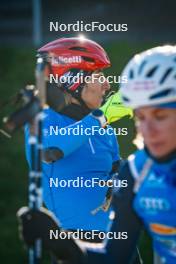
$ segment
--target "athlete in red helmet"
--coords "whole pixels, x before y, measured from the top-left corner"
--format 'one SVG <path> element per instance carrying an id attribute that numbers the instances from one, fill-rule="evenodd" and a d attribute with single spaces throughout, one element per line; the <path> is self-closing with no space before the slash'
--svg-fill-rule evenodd
<path id="1" fill-rule="evenodd" d="M 45 56 L 49 62 L 50 66 L 49 68 L 48 77 L 52 75 L 58 78 L 58 84 L 74 98 L 76 98 L 83 107 L 89 112 L 93 109 L 101 106 L 102 100 L 105 93 L 109 89 L 109 85 L 106 81 L 101 85 L 98 79 L 101 74 L 103 69 L 110 67 L 110 61 L 104 49 L 100 45 L 93 41 L 87 39 L 75 38 L 62 38 L 47 44 L 38 50 L 40 56 Z M 94 86 L 90 85 L 85 85 L 85 80 L 87 77 L 87 82 L 92 73 L 96 73 L 94 80 Z"/>
<path id="2" fill-rule="evenodd" d="M 100 82 L 99 77 L 103 75 L 102 70 L 110 66 L 109 58 L 103 48 L 95 42 L 87 39 L 73 38 L 64 38 L 51 42 L 39 49 L 38 54 L 47 60 L 49 64 L 46 74 L 46 78 L 48 82 L 48 91 L 50 98 L 55 97 L 54 93 L 55 88 L 59 89 L 66 95 L 68 100 L 63 109 L 57 112 L 50 108 L 45 109 L 45 118 L 43 122 L 43 143 L 44 147 L 43 164 L 43 172 L 44 202 L 47 208 L 54 213 L 64 229 L 71 230 L 81 230 L 84 234 L 93 230 L 107 232 L 109 224 L 109 217 L 110 211 L 108 197 L 106 198 L 108 187 L 106 183 L 117 170 L 117 166 L 120 159 L 118 146 L 114 132 L 110 126 L 106 126 L 106 122 L 101 110 L 94 110 L 101 106 L 105 94 L 110 88 L 107 82 Z M 27 125 L 25 130 L 26 144 L 26 153 L 27 159 L 30 165 L 30 151 L 28 142 L 29 130 Z M 59 76 L 58 83 L 49 83 L 51 74 Z M 99 242 L 99 237 L 89 233 L 89 241 L 97 239 Z M 84 236 L 80 238 L 87 239 Z"/>

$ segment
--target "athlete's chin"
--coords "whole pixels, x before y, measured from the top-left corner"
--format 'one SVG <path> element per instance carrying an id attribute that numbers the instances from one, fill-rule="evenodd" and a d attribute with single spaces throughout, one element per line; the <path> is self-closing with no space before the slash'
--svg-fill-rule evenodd
<path id="1" fill-rule="evenodd" d="M 162 146 L 159 147 L 159 146 L 155 147 L 148 147 L 149 150 L 152 155 L 153 156 L 157 158 L 161 158 L 166 156 L 172 151 L 171 148 L 166 147 Z"/>
<path id="2" fill-rule="evenodd" d="M 94 103 L 88 104 L 87 105 L 88 107 L 93 110 L 96 109 L 100 108 L 102 104 L 101 101 L 99 101 Z"/>

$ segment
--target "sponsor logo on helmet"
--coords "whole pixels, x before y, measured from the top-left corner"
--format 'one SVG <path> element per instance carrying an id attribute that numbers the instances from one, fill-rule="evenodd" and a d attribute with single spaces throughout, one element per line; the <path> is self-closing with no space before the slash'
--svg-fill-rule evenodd
<path id="1" fill-rule="evenodd" d="M 161 224 L 155 223 L 151 223 L 149 226 L 151 231 L 160 235 L 176 235 L 176 227 L 169 226 Z"/>
<path id="2" fill-rule="evenodd" d="M 130 88 L 132 88 L 132 89 L 137 91 L 138 90 L 142 91 L 143 90 L 153 90 L 157 87 L 156 86 L 155 82 L 150 80 L 151 81 L 137 81 L 133 82 L 133 83 Z"/>
<path id="3" fill-rule="evenodd" d="M 56 57 L 52 57 L 51 60 L 51 64 L 54 65 L 62 64 L 81 63 L 82 61 L 82 60 L 81 56 L 73 56 L 69 57 L 60 56 Z"/>

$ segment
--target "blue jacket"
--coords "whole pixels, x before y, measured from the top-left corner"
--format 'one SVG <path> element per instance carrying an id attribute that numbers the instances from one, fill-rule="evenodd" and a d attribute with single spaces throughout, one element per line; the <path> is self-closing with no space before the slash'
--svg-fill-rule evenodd
<path id="1" fill-rule="evenodd" d="M 176 264 L 176 159 L 173 157 L 165 162 L 159 162 L 152 159 L 145 150 L 139 150 L 130 156 L 125 164 L 121 169 L 118 178 L 120 181 L 125 179 L 129 182 L 127 188 L 114 188 L 113 206 L 115 213 L 115 218 L 112 224 L 111 233 L 119 233 L 127 232 L 127 239 L 108 239 L 102 249 L 96 248 L 88 250 L 88 258 L 87 263 L 95 264 L 100 263 L 104 264 L 108 263 L 113 264 L 128 264 L 133 262 L 137 255 L 136 247 L 141 230 L 145 226 L 151 237 L 153 242 L 153 248 L 160 257 L 163 264 Z M 143 178 L 143 180 L 138 180 Z"/>
<path id="2" fill-rule="evenodd" d="M 153 162 L 147 172 L 144 180 L 140 188 L 135 197 L 134 202 L 134 206 L 135 210 L 139 216 L 142 220 L 146 228 L 152 237 L 154 250 L 158 253 L 163 260 L 165 259 L 166 263 L 171 264 L 176 263 L 176 160 L 174 159 L 169 162 L 163 163 Z M 136 169 L 136 172 L 132 169 L 133 176 L 138 178 L 145 165 L 144 165 L 147 161 L 148 157 L 145 151 L 139 151 L 135 154 L 135 158 L 133 162 Z"/>
<path id="3" fill-rule="evenodd" d="M 63 153 L 64 157 L 52 163 L 47 163 L 43 162 L 43 194 L 44 202 L 48 209 L 52 211 L 59 220 L 63 228 L 68 229 L 98 230 L 103 231 L 107 231 L 109 224 L 109 210 L 105 212 L 101 210 L 94 215 L 92 211 L 103 203 L 107 191 L 107 187 L 100 187 L 96 185 L 95 187 L 86 187 L 81 184 L 86 180 L 90 180 L 94 178 L 96 182 L 101 179 L 106 180 L 110 178 L 110 174 L 113 162 L 119 160 L 119 150 L 115 135 L 108 135 L 106 132 L 103 136 L 97 131 L 92 135 L 87 135 L 83 132 L 78 135 L 74 135 L 75 131 L 72 129 L 91 129 L 92 126 L 96 126 L 96 130 L 100 128 L 99 121 L 94 118 L 90 115 L 84 117 L 81 121 L 77 121 L 67 116 L 57 113 L 50 109 L 46 109 L 43 124 L 43 144 L 44 148 L 50 148 L 55 147 L 60 149 Z M 28 124 L 25 128 L 26 154 L 29 165 L 30 163 L 30 151 L 28 142 L 29 134 Z M 78 182 L 79 180 L 82 187 L 73 187 L 73 180 L 76 180 L 74 186 L 78 186 Z"/>

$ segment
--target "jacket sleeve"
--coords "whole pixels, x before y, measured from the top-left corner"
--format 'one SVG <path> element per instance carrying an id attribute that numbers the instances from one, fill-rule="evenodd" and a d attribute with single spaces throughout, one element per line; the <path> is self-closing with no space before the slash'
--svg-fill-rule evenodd
<path id="1" fill-rule="evenodd" d="M 44 119 L 43 124 L 43 136 L 42 140 L 44 152 L 43 150 L 43 161 L 49 162 L 47 163 L 53 162 L 61 158 L 65 157 L 69 155 L 80 147 L 90 138 L 91 130 L 93 126 L 100 127 L 100 125 L 99 121 L 92 116 L 88 115 L 85 117 L 80 121 L 74 123 L 74 124 L 67 126 L 62 127 L 62 121 L 57 133 L 49 133 L 50 131 L 50 126 L 55 124 L 51 121 L 50 120 L 49 116 Z M 29 162 L 30 156 L 29 154 L 30 152 L 29 148 L 30 148 L 28 141 L 29 139 L 29 127 L 27 124 L 25 127 L 26 154 L 27 158 Z M 75 135 L 75 129 L 77 129 L 82 132 L 79 133 Z"/>
<path id="2" fill-rule="evenodd" d="M 114 189 L 113 202 L 113 206 L 115 213 L 115 217 L 110 231 L 118 237 L 121 231 L 121 239 L 108 239 L 104 248 L 104 251 L 101 250 L 101 252 L 97 249 L 92 250 L 88 250 L 88 263 L 95 264 L 99 261 L 103 264 L 107 263 L 112 264 L 122 264 L 120 263 L 127 264 L 132 263 L 136 256 L 136 247 L 137 243 L 142 227 L 142 222 L 136 214 L 133 208 L 133 200 L 134 196 L 133 189 L 134 181 L 129 169 L 128 163 L 126 162 L 120 172 L 119 176 L 119 180 L 128 180 L 128 186 L 123 188 L 118 189 Z M 127 239 L 122 239 L 122 234 L 126 234 L 127 231 Z"/>

